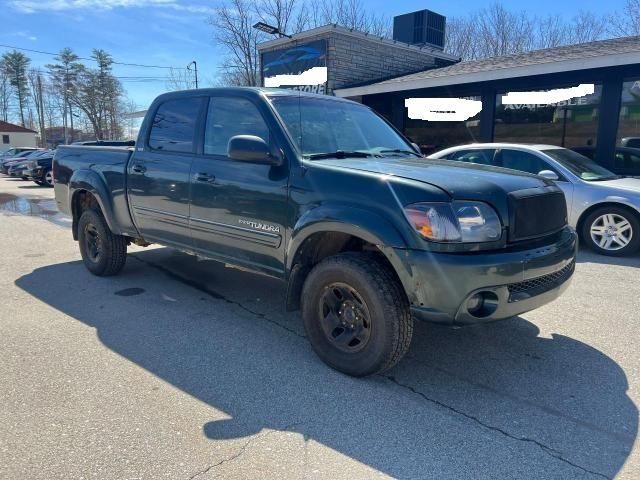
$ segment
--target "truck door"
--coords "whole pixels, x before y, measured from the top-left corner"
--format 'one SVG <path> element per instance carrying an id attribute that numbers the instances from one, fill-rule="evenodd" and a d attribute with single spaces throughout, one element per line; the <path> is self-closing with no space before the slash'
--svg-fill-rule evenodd
<path id="1" fill-rule="evenodd" d="M 168 100 L 157 107 L 151 123 L 148 138 L 140 141 L 144 145 L 138 145 L 128 166 L 128 196 L 132 213 L 136 226 L 145 239 L 188 249 L 192 248 L 192 240 L 188 225 L 189 205 L 190 171 L 196 148 L 196 129 L 207 97 L 182 97 Z"/>
<path id="2" fill-rule="evenodd" d="M 268 120 L 270 113 L 265 104 L 255 103 L 244 96 L 210 96 L 204 129 L 203 154 L 194 160 L 191 169 L 191 194 L 190 225 L 196 250 L 204 255 L 277 276 L 284 275 L 285 232 L 287 223 L 288 175 L 288 165 L 276 166 L 254 164 L 232 160 L 227 155 L 227 145 L 231 137 L 238 135 L 254 135 L 262 138 L 271 146 L 272 152 L 279 156 L 274 130 L 270 129 Z"/>

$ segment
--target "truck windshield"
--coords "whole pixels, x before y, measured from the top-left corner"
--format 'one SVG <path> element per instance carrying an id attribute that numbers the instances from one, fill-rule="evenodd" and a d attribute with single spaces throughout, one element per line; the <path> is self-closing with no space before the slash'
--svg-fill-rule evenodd
<path id="1" fill-rule="evenodd" d="M 273 105 L 283 120 L 292 138 L 305 157 L 314 159 L 349 156 L 349 152 L 354 152 L 379 156 L 388 155 L 419 156 L 405 140 L 399 135 L 381 118 L 368 108 L 358 104 L 319 98 L 299 96 L 271 97 Z"/>
<path id="2" fill-rule="evenodd" d="M 587 181 L 602 181 L 620 178 L 612 172 L 601 166 L 594 161 L 583 155 L 568 149 L 561 148 L 544 150 L 545 153 L 581 179 Z"/>

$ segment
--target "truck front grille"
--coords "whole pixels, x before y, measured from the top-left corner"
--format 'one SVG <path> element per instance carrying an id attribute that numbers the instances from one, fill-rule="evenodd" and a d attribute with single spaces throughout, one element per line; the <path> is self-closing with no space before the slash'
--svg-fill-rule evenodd
<path id="1" fill-rule="evenodd" d="M 509 294 L 509 302 L 515 302 L 535 296 L 546 292 L 560 285 L 570 278 L 575 269 L 575 259 L 568 264 L 556 272 L 518 283 L 508 285 Z"/>
<path id="2" fill-rule="evenodd" d="M 518 241 L 547 235 L 558 231 L 567 225 L 567 207 L 563 192 L 556 191 L 542 194 L 538 191 L 530 192 L 526 190 L 509 194 L 510 206 L 510 241 Z"/>

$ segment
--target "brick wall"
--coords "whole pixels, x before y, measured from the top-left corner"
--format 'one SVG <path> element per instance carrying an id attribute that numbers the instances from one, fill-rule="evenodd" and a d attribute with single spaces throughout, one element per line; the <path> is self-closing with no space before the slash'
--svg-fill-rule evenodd
<path id="1" fill-rule="evenodd" d="M 361 83 L 371 82 L 427 69 L 435 66 L 437 52 L 429 49 L 424 49 L 389 40 L 382 40 L 378 37 L 366 36 L 358 32 L 352 33 L 348 30 L 337 27 L 325 32 L 303 38 L 299 40 L 294 39 L 286 42 L 278 42 L 278 46 L 265 46 L 259 47 L 261 52 L 273 51 L 323 39 L 327 39 L 327 59 L 328 75 L 327 90 L 330 95 L 335 89 Z"/>

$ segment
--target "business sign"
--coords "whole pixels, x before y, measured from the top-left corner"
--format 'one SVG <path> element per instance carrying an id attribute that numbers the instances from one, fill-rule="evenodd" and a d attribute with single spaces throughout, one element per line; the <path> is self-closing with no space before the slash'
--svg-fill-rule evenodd
<path id="1" fill-rule="evenodd" d="M 264 87 L 279 87 L 315 93 L 325 94 L 327 79 L 326 52 L 326 39 L 261 53 L 262 78 Z"/>

